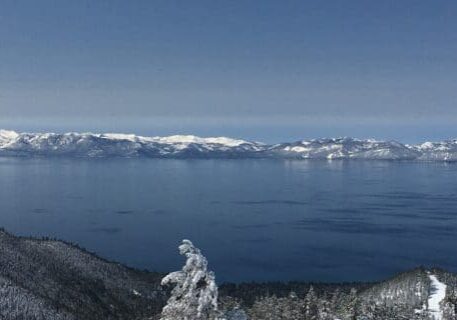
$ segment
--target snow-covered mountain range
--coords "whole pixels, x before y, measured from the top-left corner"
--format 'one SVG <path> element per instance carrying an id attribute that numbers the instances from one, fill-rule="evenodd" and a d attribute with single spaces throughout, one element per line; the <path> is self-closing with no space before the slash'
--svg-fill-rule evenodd
<path id="1" fill-rule="evenodd" d="M 273 158 L 296 159 L 355 159 L 378 160 L 409 160 L 432 161 L 457 161 L 457 140 L 452 140 L 440 142 L 427 142 L 417 145 L 408 145 L 393 141 L 362 140 L 351 138 L 338 138 L 306 140 L 288 143 L 282 143 L 273 145 L 256 142 L 220 137 L 203 138 L 189 135 L 179 135 L 164 137 L 147 137 L 130 134 L 116 134 L 70 133 L 61 134 L 51 133 L 19 133 L 12 131 L 0 130 L 0 156 L 42 156 L 99 157 L 139 157 L 162 158 Z"/>

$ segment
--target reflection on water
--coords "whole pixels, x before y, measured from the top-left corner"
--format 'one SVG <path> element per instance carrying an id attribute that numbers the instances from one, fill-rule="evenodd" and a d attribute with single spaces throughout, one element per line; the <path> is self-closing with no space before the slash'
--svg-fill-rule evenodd
<path id="1" fill-rule="evenodd" d="M 203 249 L 220 280 L 313 280 L 317 281 L 372 280 L 386 277 L 395 272 L 420 265 L 434 265 L 457 271 L 457 165 L 436 163 L 355 161 L 201 160 L 175 160 L 127 159 L 107 160 L 20 159 L 1 158 L 0 163 L 0 225 L 17 234 L 56 237 L 75 242 L 105 257 L 137 267 L 163 271 L 176 270 L 182 263 L 175 249 L 181 239 L 190 238 Z"/>

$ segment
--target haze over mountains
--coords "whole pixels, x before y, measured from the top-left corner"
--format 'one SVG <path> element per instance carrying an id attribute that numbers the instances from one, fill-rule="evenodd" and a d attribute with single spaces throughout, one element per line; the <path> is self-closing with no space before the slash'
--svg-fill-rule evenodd
<path id="1" fill-rule="evenodd" d="M 52 133 L 19 133 L 14 131 L 0 130 L 0 156 L 48 157 L 59 156 L 91 158 L 104 157 L 137 157 L 160 158 L 250 158 L 303 159 L 353 159 L 376 160 L 406 160 L 429 161 L 457 161 L 457 140 L 451 140 L 439 142 L 427 142 L 415 145 L 404 144 L 396 141 L 380 141 L 371 139 L 339 138 L 326 138 L 271 144 L 221 137 L 202 138 L 190 135 L 179 135 L 164 137 L 148 137 L 129 134 L 122 134 L 66 133 L 62 134 Z"/>

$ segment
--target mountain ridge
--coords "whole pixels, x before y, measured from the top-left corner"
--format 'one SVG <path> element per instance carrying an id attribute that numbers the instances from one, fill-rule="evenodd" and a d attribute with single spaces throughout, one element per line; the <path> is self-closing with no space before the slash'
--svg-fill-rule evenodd
<path id="1" fill-rule="evenodd" d="M 444 161 L 453 162 L 457 161 L 457 140 L 449 140 L 438 142 L 427 142 L 411 145 L 392 140 L 388 141 L 344 137 L 338 138 L 325 138 L 270 144 L 226 137 L 200 137 L 192 135 L 176 135 L 163 137 L 157 136 L 149 137 L 132 134 L 106 133 L 19 133 L 15 131 L 0 130 L 0 156 L 45 157 L 63 156 L 68 157 L 97 158 L 117 157 L 174 158 L 180 159 L 193 158 L 227 158 L 231 159 L 242 158 L 301 159 L 342 160 L 347 159 L 370 160 L 405 160 L 428 161 Z"/>

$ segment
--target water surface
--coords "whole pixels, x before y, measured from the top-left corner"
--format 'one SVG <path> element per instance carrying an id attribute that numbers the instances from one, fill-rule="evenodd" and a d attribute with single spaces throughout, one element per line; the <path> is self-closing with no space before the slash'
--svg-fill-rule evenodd
<path id="1" fill-rule="evenodd" d="M 357 161 L 211 160 L 160 160 L 142 159 L 86 160 L 1 158 L 0 163 L 0 225 L 15 234 L 56 237 L 74 242 L 104 257 L 136 267 L 166 272 L 180 268 L 183 262 L 176 248 L 182 238 L 190 239 L 203 250 L 220 281 L 283 280 L 342 281 L 376 280 L 419 265 L 433 265 L 457 271 L 457 165 L 441 163 Z"/>

